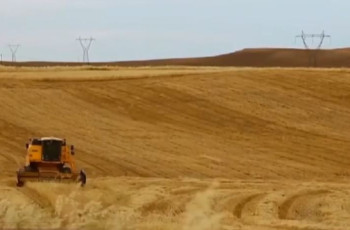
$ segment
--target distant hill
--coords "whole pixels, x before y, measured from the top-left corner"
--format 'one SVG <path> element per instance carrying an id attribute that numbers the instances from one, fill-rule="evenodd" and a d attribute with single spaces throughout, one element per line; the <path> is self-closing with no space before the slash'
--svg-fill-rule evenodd
<path id="1" fill-rule="evenodd" d="M 287 49 L 263 48 L 261 49 L 246 49 L 232 53 L 209 57 L 187 58 L 166 59 L 133 61 L 111 62 L 90 63 L 90 65 L 109 65 L 132 66 L 149 66 L 172 65 L 199 66 L 236 66 L 259 67 L 350 67 L 350 48 L 326 50 Z M 7 62 L 3 62 L 3 65 L 28 66 L 56 66 L 60 65 L 75 66 L 80 65 L 83 63 L 65 62 L 19 62 L 15 63 Z"/>

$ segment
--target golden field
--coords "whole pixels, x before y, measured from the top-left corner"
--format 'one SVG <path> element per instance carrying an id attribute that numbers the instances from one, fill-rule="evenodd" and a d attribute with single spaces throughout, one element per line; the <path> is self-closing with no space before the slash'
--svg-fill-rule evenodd
<path id="1" fill-rule="evenodd" d="M 350 223 L 350 131 L 350 70 L 343 69 L 194 67 L 87 67 L 54 67 L 48 68 L 20 67 L 0 67 L 0 142 L 0 229 L 128 229 L 235 230 L 310 230 L 347 229 Z M 87 187 L 82 188 L 74 184 L 42 183 L 28 183 L 23 189 L 15 186 L 15 171 L 24 163 L 25 143 L 32 136 L 56 136 L 66 138 L 69 144 L 75 144 L 78 166 L 86 170 L 88 177 Z"/>

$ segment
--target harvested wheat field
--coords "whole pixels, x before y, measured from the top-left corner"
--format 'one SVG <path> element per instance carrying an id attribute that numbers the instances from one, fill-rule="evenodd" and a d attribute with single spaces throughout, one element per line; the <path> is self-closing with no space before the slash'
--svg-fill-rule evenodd
<path id="1" fill-rule="evenodd" d="M 220 68 L 208 67 L 140 67 L 136 68 L 96 67 L 17 68 L 3 67 L 0 71 L 0 132 L 0 229 L 47 229 L 188 230 L 342 230 L 350 228 L 350 70 L 341 69 Z M 77 164 L 87 172 L 88 180 L 86 187 L 81 188 L 78 184 L 65 184 L 32 182 L 19 189 L 15 185 L 15 171 L 24 163 L 25 143 L 32 136 L 54 136 L 63 137 L 76 146 Z"/>

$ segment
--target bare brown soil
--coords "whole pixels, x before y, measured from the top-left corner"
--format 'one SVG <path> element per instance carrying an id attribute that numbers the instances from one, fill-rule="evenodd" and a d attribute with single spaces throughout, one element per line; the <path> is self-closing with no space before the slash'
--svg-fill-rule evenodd
<path id="1" fill-rule="evenodd" d="M 251 67 L 324 67 L 331 68 L 350 67 L 350 48 L 327 50 L 316 50 L 294 49 L 277 49 L 273 48 L 267 49 L 260 49 L 245 49 L 237 52 L 215 56 L 206 57 L 190 58 L 165 59 L 153 60 L 130 61 L 114 62 L 89 63 L 90 66 L 161 66 L 167 65 L 172 66 L 228 66 Z M 15 63 L 7 62 L 1 63 L 10 66 L 25 66 L 29 67 L 42 66 L 81 66 L 83 63 L 53 62 L 19 62 Z"/>
<path id="2" fill-rule="evenodd" d="M 114 68 L 110 67 L 58 68 L 4 68 L 0 69 L 0 142 L 0 228 L 15 229 L 44 228 L 49 229 L 154 229 L 213 230 L 217 229 L 302 230 L 348 229 L 350 216 L 350 155 L 350 71 L 345 69 L 217 68 L 192 67 Z M 24 162 L 26 140 L 33 136 L 53 136 L 64 137 L 76 147 L 78 165 L 86 170 L 89 181 L 85 189 L 73 184 L 43 183 L 29 183 L 23 188 L 15 188 L 15 172 Z"/>

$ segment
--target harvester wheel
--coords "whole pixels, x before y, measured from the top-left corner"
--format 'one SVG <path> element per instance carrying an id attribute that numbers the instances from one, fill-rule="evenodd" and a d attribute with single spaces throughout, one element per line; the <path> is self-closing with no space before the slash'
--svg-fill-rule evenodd
<path id="1" fill-rule="evenodd" d="M 63 167 L 65 168 L 62 168 L 62 172 L 65 173 L 71 174 L 69 173 L 71 173 L 71 169 L 67 167 Z"/>
<path id="2" fill-rule="evenodd" d="M 25 166 L 24 169 L 25 172 L 35 172 L 36 171 L 35 168 L 30 165 L 29 166 Z"/>

